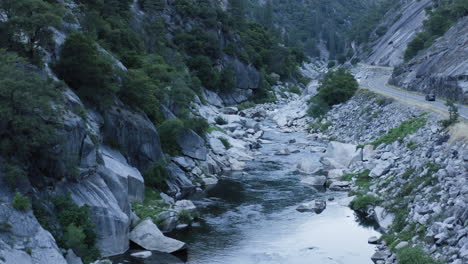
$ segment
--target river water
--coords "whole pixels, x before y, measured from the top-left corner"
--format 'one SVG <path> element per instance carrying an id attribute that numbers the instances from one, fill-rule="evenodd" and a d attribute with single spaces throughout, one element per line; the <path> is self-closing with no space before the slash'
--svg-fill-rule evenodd
<path id="1" fill-rule="evenodd" d="M 203 196 L 194 200 L 203 218 L 200 226 L 191 228 L 172 235 L 176 239 L 186 242 L 188 246 L 187 263 L 194 264 L 337 264 L 371 264 L 370 256 L 376 251 L 374 246 L 367 244 L 367 238 L 378 234 L 374 229 L 361 226 L 357 223 L 354 213 L 346 206 L 348 199 L 346 193 L 326 191 L 319 192 L 300 183 L 301 178 L 306 177 L 296 172 L 296 164 L 303 158 L 313 159 L 319 165 L 320 154 L 309 152 L 305 132 L 283 133 L 273 127 L 271 122 L 263 122 L 270 129 L 265 131 L 263 138 L 272 142 L 263 145 L 253 161 L 249 162 L 244 172 L 236 172 L 221 178 L 218 185 Z M 320 214 L 310 213 L 300 213 L 294 209 L 300 204 L 317 198 L 327 200 L 334 197 L 334 201 L 327 201 L 327 209 Z M 134 260 L 129 263 L 157 264 L 162 263 L 182 263 L 174 258 L 160 255 L 156 255 L 146 260 Z M 287 156 L 274 155 L 275 152 L 284 148 L 301 151 Z M 297 143 L 289 143 L 290 139 L 295 139 Z"/>

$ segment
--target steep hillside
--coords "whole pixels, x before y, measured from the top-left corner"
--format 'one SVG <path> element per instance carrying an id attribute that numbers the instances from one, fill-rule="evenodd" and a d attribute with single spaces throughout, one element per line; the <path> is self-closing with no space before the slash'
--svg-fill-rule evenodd
<path id="1" fill-rule="evenodd" d="M 415 57 L 408 62 L 403 64 L 395 69 L 392 77 L 390 83 L 409 90 L 425 93 L 434 93 L 439 96 L 454 100 L 459 102 L 468 103 L 468 97 L 468 17 L 465 17 L 441 37 L 436 40 L 428 49 L 421 52 Z"/>
<path id="2" fill-rule="evenodd" d="M 363 56 L 365 62 L 375 65 L 394 66 L 401 64 L 404 60 L 404 56 L 408 43 L 414 38 L 416 34 L 422 30 L 424 18 L 426 17 L 425 12 L 425 8 L 429 6 L 432 0 L 424 0 L 422 1 L 409 1 L 403 5 L 388 12 L 385 17 L 383 22 L 379 26 L 380 31 L 375 32 L 377 38 L 366 46 L 370 50 Z M 376 34 L 382 34 L 381 32 L 385 33 L 381 37 Z"/>

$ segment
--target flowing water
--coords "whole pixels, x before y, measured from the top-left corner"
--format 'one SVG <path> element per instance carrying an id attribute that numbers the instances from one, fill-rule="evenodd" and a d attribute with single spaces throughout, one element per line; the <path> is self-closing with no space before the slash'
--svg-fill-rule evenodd
<path id="1" fill-rule="evenodd" d="M 334 192 L 319 192 L 300 183 L 304 176 L 296 172 L 296 165 L 303 158 L 313 159 L 318 165 L 320 154 L 309 152 L 305 132 L 283 133 L 273 128 L 266 131 L 263 138 L 272 142 L 263 145 L 255 159 L 249 163 L 244 171 L 232 173 L 221 179 L 218 185 L 203 196 L 194 200 L 203 218 L 201 225 L 177 233 L 172 236 L 188 244 L 187 263 L 194 264 L 335 264 L 372 264 L 370 258 L 375 250 L 374 246 L 367 244 L 367 239 L 378 233 L 371 228 L 361 226 L 357 223 L 354 213 L 346 205 L 348 200 L 346 193 Z M 334 201 L 328 201 L 326 210 L 320 214 L 310 213 L 300 213 L 294 209 L 300 204 L 317 198 L 327 200 L 334 197 Z M 149 264 L 164 263 L 183 263 L 176 259 L 168 256 L 155 255 L 147 260 L 132 260 L 128 262 Z M 274 155 L 275 152 L 284 148 L 301 151 L 287 156 Z M 271 123 L 265 121 L 264 125 L 272 127 Z M 288 143 L 293 138 L 299 143 Z"/>

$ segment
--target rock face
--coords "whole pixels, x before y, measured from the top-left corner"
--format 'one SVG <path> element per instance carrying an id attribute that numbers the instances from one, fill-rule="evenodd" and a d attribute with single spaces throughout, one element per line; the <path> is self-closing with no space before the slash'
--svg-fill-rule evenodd
<path id="1" fill-rule="evenodd" d="M 387 28 L 386 33 L 370 44 L 371 52 L 366 61 L 367 63 L 375 65 L 396 66 L 402 63 L 404 54 L 408 44 L 422 28 L 425 17 L 425 8 L 431 4 L 431 0 L 413 0 L 407 2 L 396 10 L 390 11 L 384 20 L 384 23 L 379 26 L 381 28 Z"/>
<path id="2" fill-rule="evenodd" d="M 112 142 L 122 148 L 127 152 L 129 159 L 129 163 L 141 170 L 145 169 L 154 162 L 158 161 L 162 156 L 162 152 L 158 132 L 150 120 L 143 113 L 139 113 L 132 111 L 122 104 L 118 104 L 105 112 L 104 120 L 103 135 L 107 140 Z"/>
<path id="3" fill-rule="evenodd" d="M 454 26 L 440 38 L 436 40 L 434 44 L 426 50 L 419 53 L 415 58 L 395 69 L 391 79 L 390 83 L 405 89 L 427 93 L 432 92 L 437 96 L 448 98 L 461 102 L 468 102 L 468 47 L 466 40 L 468 37 L 468 17 L 465 17 Z"/>
<path id="4" fill-rule="evenodd" d="M 0 263 L 10 264 L 10 263 L 33 264 L 40 264 L 44 263 L 57 264 L 68 264 L 60 251 L 53 236 L 41 226 L 33 214 L 31 210 L 24 212 L 19 211 L 10 206 L 13 199 L 13 194 L 9 189 L 8 185 L 4 182 L 2 173 L 3 167 L 0 163 L 0 193 L 2 194 L 0 208 Z"/>
<path id="5" fill-rule="evenodd" d="M 165 236 L 163 234 L 153 222 L 149 219 L 142 222 L 134 228 L 130 234 L 130 239 L 135 243 L 148 250 L 154 250 L 166 253 L 171 253 L 179 251 L 185 248 L 185 243 Z"/>
<path id="6" fill-rule="evenodd" d="M 180 135 L 177 140 L 183 154 L 192 158 L 200 160 L 206 160 L 206 156 L 208 152 L 207 148 L 206 148 L 204 139 L 191 130 L 184 130 Z"/>

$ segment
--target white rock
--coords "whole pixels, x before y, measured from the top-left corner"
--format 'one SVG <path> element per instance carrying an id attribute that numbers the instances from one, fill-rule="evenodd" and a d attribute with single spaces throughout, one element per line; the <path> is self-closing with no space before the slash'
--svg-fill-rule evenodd
<path id="1" fill-rule="evenodd" d="M 191 212 L 195 212 L 197 209 L 195 205 L 194 205 L 192 201 L 188 200 L 180 200 L 175 203 L 175 209 L 177 212 L 186 211 Z"/>
<path id="2" fill-rule="evenodd" d="M 362 160 L 362 151 L 356 149 L 356 145 L 342 143 L 333 141 L 329 143 L 326 153 L 322 159 L 321 162 L 325 165 L 333 169 L 343 169 L 348 168 L 352 161 L 357 159 Z"/>
<path id="3" fill-rule="evenodd" d="M 322 200 L 314 200 L 312 201 L 303 203 L 296 208 L 297 211 L 302 212 L 314 212 L 318 214 L 319 214 L 325 210 L 326 208 L 326 201 Z"/>
<path id="4" fill-rule="evenodd" d="M 403 242 L 399 242 L 395 247 L 396 250 L 403 248 L 408 246 L 410 244 L 406 241 L 401 241 Z"/>
<path id="5" fill-rule="evenodd" d="M 312 186 L 313 187 L 324 187 L 326 183 L 327 179 L 325 176 L 310 176 L 312 177 L 308 177 L 301 180 L 301 183 Z"/>
<path id="6" fill-rule="evenodd" d="M 341 178 L 344 174 L 344 170 L 342 169 L 333 169 L 328 171 L 328 178 L 331 179 L 341 179 Z"/>
<path id="7" fill-rule="evenodd" d="M 154 223 L 150 219 L 146 219 L 134 228 L 130 234 L 130 240 L 147 250 L 154 250 L 166 253 L 172 253 L 181 250 L 185 248 L 185 243 L 165 236 L 163 234 Z"/>
<path id="8" fill-rule="evenodd" d="M 369 175 L 371 177 L 379 177 L 385 175 L 393 165 L 391 162 L 387 161 L 381 161 L 377 163 L 377 164 L 371 171 Z"/>

